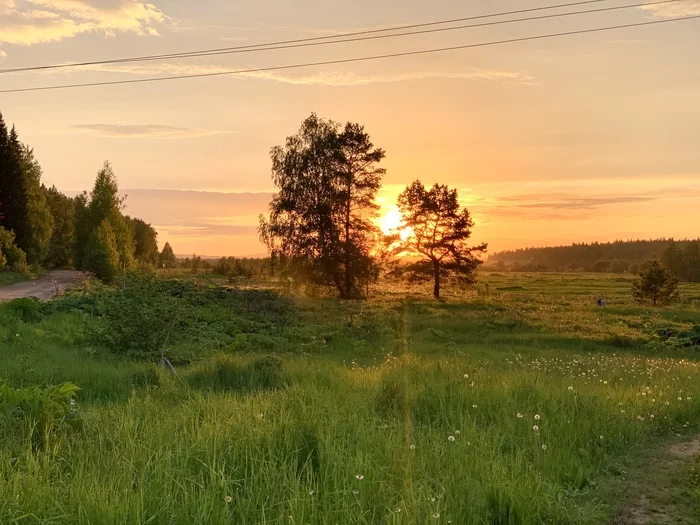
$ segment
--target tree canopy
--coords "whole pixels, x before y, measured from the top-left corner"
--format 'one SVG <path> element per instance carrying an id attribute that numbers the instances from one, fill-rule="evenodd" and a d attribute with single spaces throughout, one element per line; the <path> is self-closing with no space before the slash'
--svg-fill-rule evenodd
<path id="1" fill-rule="evenodd" d="M 342 298 L 361 297 L 363 286 L 377 277 L 376 265 L 372 255 L 372 248 L 378 236 L 378 230 L 372 220 L 376 215 L 377 206 L 374 201 L 385 171 L 377 166 L 385 156 L 384 150 L 375 147 L 362 126 L 354 123 L 348 123 L 344 126 L 313 114 L 303 122 L 298 133 L 287 138 L 285 145 L 274 147 L 271 152 L 273 181 L 278 190 L 271 201 L 269 218 L 260 217 L 260 236 L 272 255 L 285 260 L 287 269 L 296 279 L 320 285 L 335 287 Z"/>
<path id="2" fill-rule="evenodd" d="M 0 202 L 4 203 L 0 225 L 14 233 L 16 245 L 26 253 L 29 264 L 38 265 L 42 263 L 47 254 L 53 229 L 53 218 L 46 202 L 44 193 L 41 188 L 41 169 L 31 149 L 20 142 L 18 135 L 14 127 L 9 132 L 3 118 L 0 113 Z"/>
<path id="3" fill-rule="evenodd" d="M 436 184 L 429 190 L 419 181 L 415 181 L 402 192 L 397 200 L 402 222 L 397 233 L 388 239 L 393 245 L 393 253 L 418 257 L 418 260 L 399 265 L 395 271 L 400 274 L 407 274 L 411 279 L 432 278 L 434 285 L 433 293 L 436 298 L 440 298 L 441 278 L 454 275 L 467 284 L 476 282 L 475 271 L 482 262 L 475 254 L 486 253 L 487 245 L 470 246 L 468 242 L 472 234 L 473 222 L 468 209 L 460 207 L 457 189 L 450 189 L 445 185 Z"/>

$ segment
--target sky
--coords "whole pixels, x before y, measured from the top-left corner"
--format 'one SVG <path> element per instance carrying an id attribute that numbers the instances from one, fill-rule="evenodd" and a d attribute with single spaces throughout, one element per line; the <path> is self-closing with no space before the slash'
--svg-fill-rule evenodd
<path id="1" fill-rule="evenodd" d="M 390 223 L 399 191 L 414 179 L 456 187 L 475 219 L 474 241 L 489 243 L 489 252 L 520 247 L 622 239 L 700 236 L 700 178 L 700 19 L 389 59 L 174 81 L 61 90 L 0 94 L 0 108 L 6 121 L 15 123 L 22 141 L 32 146 L 44 172 L 44 182 L 70 193 L 89 189 L 105 159 L 111 161 L 127 203 L 126 212 L 156 226 L 161 246 L 168 240 L 177 254 L 256 255 L 265 253 L 255 230 L 274 190 L 270 174 L 269 148 L 285 141 L 311 112 L 336 121 L 362 123 L 376 145 L 386 150 L 386 175 L 378 201 Z M 248 2 L 217 0 L 0 0 L 0 69 L 240 46 L 453 19 L 564 3 L 556 0 L 400 0 L 315 0 Z M 700 15 L 700 0 L 683 0 L 629 9 L 378 40 L 250 53 L 0 74 L 0 90 L 29 87 L 221 72 L 458 46 L 593 28 Z M 592 5 L 549 11 L 555 13 L 641 3 L 645 0 L 605 0 Z M 492 19 L 488 21 L 546 14 L 536 13 Z"/>

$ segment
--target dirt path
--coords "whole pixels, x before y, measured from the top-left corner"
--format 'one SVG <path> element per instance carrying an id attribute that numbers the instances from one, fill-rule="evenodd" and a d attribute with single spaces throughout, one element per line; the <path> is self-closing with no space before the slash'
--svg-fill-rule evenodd
<path id="1" fill-rule="evenodd" d="M 0 302 L 13 300 L 18 298 L 35 297 L 41 300 L 48 300 L 55 296 L 57 291 L 66 289 L 76 285 L 86 278 L 83 272 L 68 270 L 59 270 L 50 272 L 36 280 L 26 281 L 3 287 L 0 287 Z"/>
<path id="2" fill-rule="evenodd" d="M 691 439 L 673 444 L 651 457 L 640 470 L 632 474 L 628 494 L 628 499 L 614 523 L 618 525 L 643 525 L 696 524 L 700 522 L 697 495 L 698 488 L 693 485 L 691 474 L 698 465 L 694 458 L 700 454 L 700 435 Z"/>

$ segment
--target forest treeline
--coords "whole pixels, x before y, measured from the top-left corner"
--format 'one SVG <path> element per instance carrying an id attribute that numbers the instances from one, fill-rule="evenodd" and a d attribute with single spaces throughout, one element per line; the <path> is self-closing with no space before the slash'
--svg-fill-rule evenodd
<path id="1" fill-rule="evenodd" d="M 607 243 L 585 243 L 563 246 L 520 249 L 493 253 L 488 261 L 488 267 L 501 271 L 529 272 L 536 271 L 579 271 L 605 273 L 628 273 L 637 275 L 650 261 L 657 260 L 681 280 L 700 283 L 700 240 L 655 239 L 647 240 L 618 241 Z"/>
<path id="2" fill-rule="evenodd" d="M 108 162 L 98 172 L 91 193 L 85 191 L 74 197 L 67 196 L 54 187 L 48 187 L 42 183 L 42 170 L 31 148 L 21 142 L 14 126 L 9 130 L 0 113 L 0 271 L 9 270 L 29 275 L 38 273 L 41 269 L 74 268 L 90 272 L 106 282 L 114 282 L 120 274 L 139 265 L 174 264 L 175 257 L 169 244 L 159 253 L 156 231 L 150 224 L 124 214 L 124 199 L 119 196 L 117 178 Z"/>

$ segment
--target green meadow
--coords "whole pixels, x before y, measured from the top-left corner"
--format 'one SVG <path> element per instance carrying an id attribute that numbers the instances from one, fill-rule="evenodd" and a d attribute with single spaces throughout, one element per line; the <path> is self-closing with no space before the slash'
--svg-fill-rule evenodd
<path id="1" fill-rule="evenodd" d="M 266 281 L 231 286 L 210 276 L 189 277 L 163 276 L 156 283 L 128 282 L 124 292 L 87 285 L 49 303 L 22 300 L 0 305 L 0 524 L 539 524 L 600 524 L 614 521 L 628 494 L 630 476 L 658 447 L 700 431 L 700 285 L 682 285 L 682 302 L 664 309 L 646 309 L 631 303 L 629 278 L 619 275 L 482 273 L 478 285 L 461 291 L 445 285 L 445 300 L 433 300 L 428 289 L 382 286 L 366 301 L 342 301 L 325 297 L 286 297 Z M 164 354 L 177 373 L 157 365 Z M 596 297 L 606 298 L 606 308 L 596 307 Z"/>

